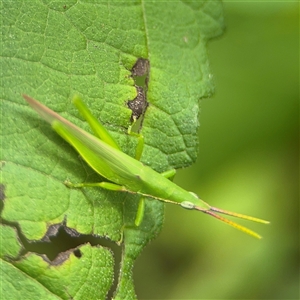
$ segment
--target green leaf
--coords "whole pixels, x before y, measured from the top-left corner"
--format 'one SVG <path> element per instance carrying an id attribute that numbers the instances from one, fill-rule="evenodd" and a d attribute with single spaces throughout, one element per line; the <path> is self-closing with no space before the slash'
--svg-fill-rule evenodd
<path id="1" fill-rule="evenodd" d="M 104 299 L 110 288 L 113 280 L 113 258 L 111 252 L 101 247 L 90 247 L 90 245 L 86 245 L 79 248 L 83 257 L 79 260 L 73 253 L 73 249 L 65 253 L 54 261 L 50 263 L 43 257 L 31 254 L 18 261 L 11 264 L 3 260 L 2 269 L 5 280 L 3 284 L 4 287 L 3 292 L 4 299 L 69 299 L 71 294 L 76 299 Z"/>
<path id="2" fill-rule="evenodd" d="M 219 1 L 177 2 L 127 1 L 35 1 L 2 1 L 1 85 L 2 137 L 1 162 L 1 182 L 5 190 L 2 217 L 6 222 L 15 222 L 26 239 L 39 241 L 46 238 L 50 225 L 63 224 L 78 235 L 93 235 L 105 237 L 118 244 L 122 243 L 122 259 L 114 297 L 120 299 L 135 299 L 135 295 L 132 277 L 132 268 L 135 260 L 147 243 L 158 235 L 162 226 L 164 205 L 158 201 L 146 200 L 146 216 L 139 228 L 133 226 L 139 198 L 127 194 L 91 188 L 78 190 L 66 188 L 63 182 L 67 179 L 73 182 L 94 182 L 103 180 L 90 169 L 72 148 L 53 132 L 51 128 L 32 111 L 21 97 L 22 92 L 32 96 L 84 129 L 91 131 L 71 103 L 74 94 L 78 94 L 118 141 L 123 151 L 133 156 L 137 140 L 127 135 L 131 112 L 125 103 L 138 95 L 130 71 L 139 57 L 150 60 L 150 75 L 147 96 L 149 104 L 143 122 L 142 132 L 145 138 L 145 147 L 141 161 L 160 172 L 173 168 L 186 167 L 195 161 L 197 154 L 198 102 L 200 98 L 209 96 L 213 91 L 212 78 L 207 57 L 206 46 L 207 40 L 222 33 L 223 24 L 222 7 Z M 59 254 L 61 264 L 56 264 L 34 253 L 28 253 L 12 263 L 4 256 L 3 266 L 8 282 L 19 276 L 23 294 L 32 299 L 62 298 L 91 299 L 104 299 L 112 284 L 113 269 L 112 256 L 109 249 L 88 244 L 76 248 L 80 253 L 80 258 L 73 254 L 74 248 Z M 11 285 L 10 290 L 17 293 L 19 286 Z M 37 287 L 27 289 L 34 283 Z"/>
<path id="3" fill-rule="evenodd" d="M 21 245 L 17 238 L 17 234 L 14 228 L 7 226 L 5 226 L 1 224 L 0 227 L 0 238 L 1 242 L 0 247 L 0 257 L 2 258 L 6 258 L 13 257 L 17 256 L 20 251 L 22 246 Z M 5 241 L 5 243 L 2 242 Z"/>

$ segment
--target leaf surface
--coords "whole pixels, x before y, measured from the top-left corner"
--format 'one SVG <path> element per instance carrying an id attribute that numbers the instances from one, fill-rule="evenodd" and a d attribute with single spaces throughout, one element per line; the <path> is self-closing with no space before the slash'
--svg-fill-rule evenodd
<path id="1" fill-rule="evenodd" d="M 206 50 L 206 41 L 222 32 L 223 25 L 222 8 L 220 2 L 212 1 L 187 2 L 117 1 L 100 2 L 94 1 L 24 1 L 2 2 L 1 93 L 1 110 L 2 114 L 1 131 L 2 139 L 1 148 L 1 178 L 4 206 L 1 216 L 5 222 L 18 225 L 23 236 L 28 240 L 40 241 L 48 237 L 51 226 L 64 226 L 79 235 L 91 235 L 105 237 L 118 244 L 122 242 L 122 259 L 119 274 L 114 273 L 112 250 L 101 246 L 93 246 L 88 243 L 58 254 L 59 265 L 47 260 L 45 256 L 30 252 L 17 258 L 17 253 L 11 250 L 16 260 L 12 261 L 3 256 L 3 271 L 11 285 L 10 290 L 17 293 L 18 287 L 13 285 L 15 275 L 20 279 L 19 283 L 31 299 L 104 299 L 112 284 L 112 277 L 119 275 L 114 297 L 118 299 L 135 299 L 132 275 L 133 263 L 147 243 L 159 234 L 163 221 L 163 204 L 150 199 L 146 200 L 146 215 L 140 227 L 133 227 L 138 201 L 136 196 L 92 188 L 78 189 L 67 189 L 63 183 L 67 178 L 73 182 L 95 182 L 104 180 L 92 171 L 73 149 L 27 106 L 20 94 L 25 93 L 35 98 L 85 130 L 90 131 L 86 123 L 72 105 L 71 100 L 74 94 L 78 94 L 118 141 L 123 151 L 133 156 L 137 140 L 127 135 L 131 112 L 126 103 L 136 97 L 137 93 L 131 71 L 138 58 L 145 58 L 151 61 L 147 97 L 149 104 L 143 120 L 142 133 L 145 138 L 145 148 L 141 160 L 159 172 L 174 168 L 186 167 L 195 161 L 197 154 L 198 103 L 200 98 L 209 96 L 214 90 Z M 17 245 L 17 236 L 13 236 Z M 17 248 L 8 244 L 11 249 Z"/>

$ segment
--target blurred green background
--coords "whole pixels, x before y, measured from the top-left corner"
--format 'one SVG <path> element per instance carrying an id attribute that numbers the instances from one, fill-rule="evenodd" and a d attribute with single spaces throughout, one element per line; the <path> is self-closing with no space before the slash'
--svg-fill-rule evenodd
<path id="1" fill-rule="evenodd" d="M 213 98 L 201 101 L 199 137 L 199 155 L 197 163 L 189 168 L 178 172 L 175 181 L 183 187 L 196 193 L 210 205 L 271 220 L 271 225 L 252 224 L 248 222 L 240 222 L 263 235 L 263 240 L 257 240 L 201 213 L 187 211 L 171 205 L 166 205 L 166 222 L 160 237 L 148 246 L 137 261 L 134 271 L 136 289 L 139 299 L 299 299 L 299 189 L 298 154 L 299 130 L 298 123 L 299 103 L 299 1 L 289 2 L 225 2 L 226 32 L 222 37 L 209 43 L 209 55 L 216 86 L 216 93 Z"/>

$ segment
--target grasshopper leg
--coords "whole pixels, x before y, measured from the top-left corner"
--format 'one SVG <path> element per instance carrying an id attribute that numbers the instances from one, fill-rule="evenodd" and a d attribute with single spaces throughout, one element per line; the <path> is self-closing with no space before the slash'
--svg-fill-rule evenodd
<path id="1" fill-rule="evenodd" d="M 107 190 L 118 191 L 122 191 L 127 192 L 128 190 L 123 186 L 116 184 L 108 182 L 89 183 L 80 183 L 74 184 L 67 180 L 63 183 L 68 187 L 71 188 L 75 188 L 94 187 L 99 187 Z"/>

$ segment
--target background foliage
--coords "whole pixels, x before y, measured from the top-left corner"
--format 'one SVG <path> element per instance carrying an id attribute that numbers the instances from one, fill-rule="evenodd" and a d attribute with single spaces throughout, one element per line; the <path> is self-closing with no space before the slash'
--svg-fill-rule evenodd
<path id="1" fill-rule="evenodd" d="M 263 235 L 263 240 L 257 241 L 222 224 L 205 216 L 181 210 L 170 205 L 166 205 L 166 221 L 161 235 L 147 247 L 137 262 L 134 272 L 138 295 L 144 299 L 299 299 L 299 201 L 298 186 L 299 182 L 298 161 L 299 41 L 299 2 L 233 2 L 225 1 L 224 6 L 227 32 L 219 39 L 209 45 L 209 54 L 216 85 L 216 95 L 211 99 L 201 101 L 200 126 L 199 132 L 200 144 L 197 164 L 178 173 L 175 181 L 185 188 L 197 193 L 209 203 L 219 207 L 262 217 L 272 221 L 269 226 L 251 226 Z"/>

